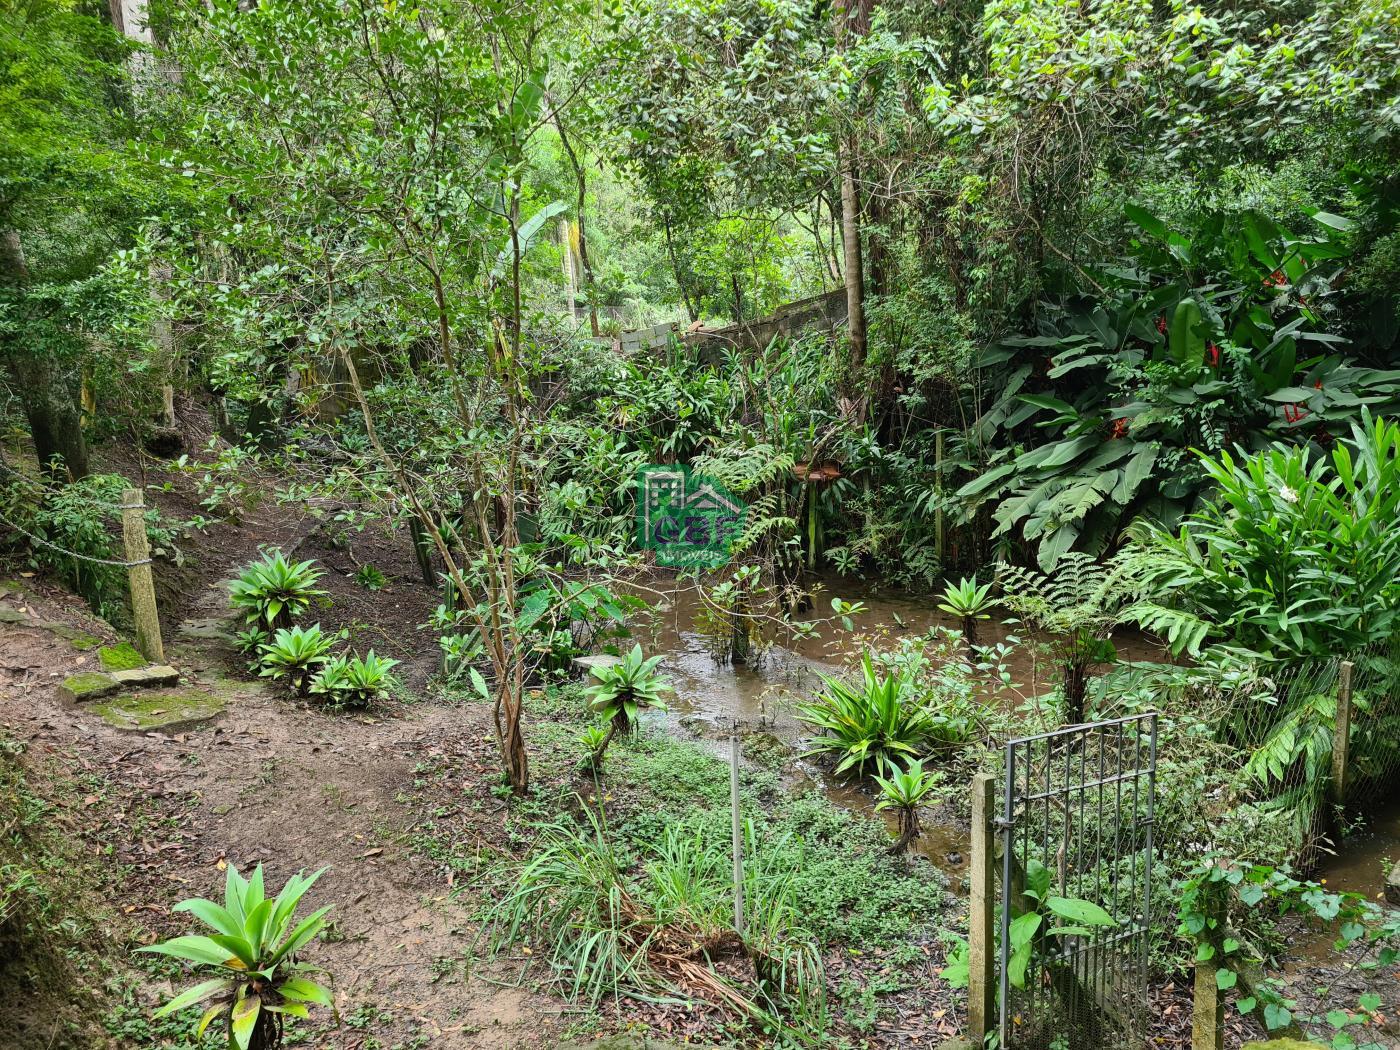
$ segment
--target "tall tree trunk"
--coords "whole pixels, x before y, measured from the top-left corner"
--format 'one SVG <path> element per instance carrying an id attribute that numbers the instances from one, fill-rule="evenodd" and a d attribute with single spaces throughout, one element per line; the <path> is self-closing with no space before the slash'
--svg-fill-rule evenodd
<path id="1" fill-rule="evenodd" d="M 843 151 L 841 166 L 842 235 L 849 338 L 852 367 L 857 370 L 863 366 L 867 350 L 867 341 L 864 308 L 864 291 L 860 228 L 860 209 L 856 184 L 855 144 L 848 140 Z"/>
<path id="2" fill-rule="evenodd" d="M 159 367 L 163 371 L 161 423 L 176 440 L 176 449 L 179 444 L 176 423 L 173 378 L 176 366 L 176 352 L 173 325 L 168 317 L 158 315 L 151 324 L 152 341 L 159 347 Z M 109 0 L 109 8 L 113 26 L 129 39 L 153 51 L 156 42 L 149 21 L 148 0 Z M 152 295 L 158 302 L 168 298 L 172 274 L 169 268 L 153 263 L 148 270 Z M 151 63 L 151 52 L 138 50 L 132 53 L 130 64 L 133 82 L 132 109 L 136 108 L 142 78 Z"/>
<path id="3" fill-rule="evenodd" d="M 859 143 L 853 133 L 843 141 L 839 160 L 842 222 L 842 235 L 850 349 L 853 368 L 858 369 L 864 365 L 867 352 L 867 336 L 865 314 L 864 270 L 861 241 L 861 206 L 857 185 L 859 177 Z M 833 9 L 837 42 L 843 49 L 850 36 L 864 36 L 868 31 L 873 0 L 839 0 Z"/>
<path id="4" fill-rule="evenodd" d="M 2 344 L 8 374 L 23 405 L 40 466 L 57 477 L 77 480 L 89 474 L 88 454 L 81 426 L 81 413 L 73 391 L 61 373 L 53 367 L 51 356 L 43 350 L 33 351 L 17 344 L 11 339 Z M 28 282 L 28 271 L 18 231 L 6 230 L 0 233 L 0 284 L 18 289 Z"/>

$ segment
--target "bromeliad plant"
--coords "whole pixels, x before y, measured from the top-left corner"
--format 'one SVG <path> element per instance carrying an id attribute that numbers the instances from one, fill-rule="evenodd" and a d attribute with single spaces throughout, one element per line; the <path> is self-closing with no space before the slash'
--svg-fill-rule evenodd
<path id="1" fill-rule="evenodd" d="M 272 631 L 291 627 L 297 618 L 307 610 L 314 599 L 324 596 L 326 592 L 313 585 L 324 574 L 312 560 L 289 562 L 278 549 L 244 567 L 236 579 L 229 582 L 230 600 L 234 608 L 244 612 L 247 623 L 261 625 Z"/>
<path id="2" fill-rule="evenodd" d="M 210 1000 L 194 1034 L 197 1042 L 213 1022 L 220 1021 L 230 1050 L 275 1050 L 283 1042 L 285 1018 L 308 1018 L 310 1005 L 334 1006 L 328 989 L 309 975 L 323 972 L 298 960 L 296 954 L 322 930 L 330 904 L 294 924 L 298 904 L 325 869 L 308 876 L 302 872 L 290 878 L 275 898 L 266 898 L 261 865 L 245 880 L 232 865 L 228 866 L 224 904 L 197 898 L 178 903 L 173 910 L 192 914 L 215 932 L 209 935 L 186 935 L 138 950 L 193 962 L 201 972 L 214 975 L 181 993 L 157 1011 L 157 1018 Z"/>
<path id="3" fill-rule="evenodd" d="M 310 688 L 311 693 L 325 696 L 329 704 L 338 707 L 367 707 L 389 691 L 393 683 L 391 671 L 400 661 L 377 656 L 371 648 L 363 657 L 342 654 L 327 661 L 314 679 Z"/>
<path id="4" fill-rule="evenodd" d="M 324 635 L 318 623 L 307 628 L 295 627 L 278 630 L 272 641 L 262 646 L 261 675 L 276 680 L 286 679 L 295 696 L 307 697 L 320 667 L 330 659 L 330 651 L 338 637 Z"/>
<path id="5" fill-rule="evenodd" d="M 905 676 L 898 673 L 880 674 L 868 653 L 862 658 L 862 682 L 853 685 L 833 677 L 822 676 L 824 688 L 812 702 L 797 707 L 798 719 L 820 730 L 808 755 L 823 754 L 834 756 L 838 775 L 853 770 L 863 776 L 869 764 L 880 770 L 897 758 L 906 759 L 920 755 L 935 736 L 935 726 L 931 715 L 916 698 Z"/>
<path id="6" fill-rule="evenodd" d="M 979 585 L 975 578 L 962 578 L 957 584 L 948 584 L 943 593 L 942 602 L 937 606 L 941 611 L 961 619 L 964 638 L 969 647 L 977 645 L 977 622 L 990 619 L 990 610 L 997 603 L 990 595 L 992 583 Z"/>
<path id="7" fill-rule="evenodd" d="M 611 730 L 598 725 L 586 727 L 578 737 L 578 741 L 586 750 L 582 765 L 589 769 L 597 769 L 601 767 L 604 754 L 612 734 Z"/>
<path id="8" fill-rule="evenodd" d="M 940 776 L 935 770 L 925 771 L 920 760 L 912 759 L 904 770 L 892 766 L 888 779 L 875 774 L 874 779 L 882 794 L 876 805 L 876 810 L 896 809 L 898 816 L 898 837 L 889 852 L 898 855 L 906 851 L 921 835 L 918 807 L 938 783 Z"/>
<path id="9" fill-rule="evenodd" d="M 656 671 L 662 657 L 645 658 L 638 643 L 615 665 L 594 671 L 596 681 L 585 689 L 592 710 L 611 722 L 607 738 L 595 754 L 600 759 L 612 737 L 618 732 L 631 732 L 642 708 L 666 709 L 661 695 L 673 689 Z"/>

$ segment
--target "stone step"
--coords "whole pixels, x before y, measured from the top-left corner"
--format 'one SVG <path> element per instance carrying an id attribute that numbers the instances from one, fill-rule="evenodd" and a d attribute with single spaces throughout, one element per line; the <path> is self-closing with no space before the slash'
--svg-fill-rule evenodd
<path id="1" fill-rule="evenodd" d="M 71 703 L 87 702 L 111 695 L 120 691 L 173 686 L 179 682 L 179 671 L 168 665 L 155 665 L 144 667 L 100 672 L 96 671 L 83 672 L 69 677 L 58 687 L 58 694 L 61 699 Z"/>

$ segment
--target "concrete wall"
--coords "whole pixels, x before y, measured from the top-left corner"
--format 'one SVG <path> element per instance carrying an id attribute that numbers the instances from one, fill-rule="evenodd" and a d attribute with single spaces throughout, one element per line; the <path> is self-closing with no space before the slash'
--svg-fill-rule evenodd
<path id="1" fill-rule="evenodd" d="M 832 332 L 844 326 L 847 318 L 845 290 L 839 290 L 786 304 L 767 316 L 739 324 L 688 331 L 679 324 L 664 324 L 622 333 L 619 348 L 627 355 L 664 351 L 672 338 L 678 338 L 695 351 L 701 362 L 714 363 L 721 359 L 726 348 L 761 349 L 780 336 L 794 336 L 807 332 Z"/>

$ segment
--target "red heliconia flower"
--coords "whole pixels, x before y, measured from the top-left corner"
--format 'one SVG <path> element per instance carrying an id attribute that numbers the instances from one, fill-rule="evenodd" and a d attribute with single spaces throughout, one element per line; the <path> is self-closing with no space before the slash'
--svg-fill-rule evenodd
<path id="1" fill-rule="evenodd" d="M 1112 421 L 1110 429 L 1110 439 L 1118 439 L 1126 436 L 1128 429 L 1128 421 L 1124 418 L 1119 418 Z"/>
<path id="2" fill-rule="evenodd" d="M 1275 270 L 1272 274 L 1264 279 L 1263 284 L 1269 287 L 1285 287 L 1287 284 L 1287 276 L 1280 270 Z"/>
<path id="3" fill-rule="evenodd" d="M 1220 352 L 1218 346 L 1213 343 L 1208 343 L 1206 349 L 1206 360 L 1210 367 L 1218 367 L 1220 362 Z"/>
<path id="4" fill-rule="evenodd" d="M 1156 326 L 1159 333 L 1165 335 L 1167 331 L 1167 324 L 1165 315 L 1161 315 L 1156 320 Z"/>
<path id="5" fill-rule="evenodd" d="M 1308 410 L 1298 403 L 1293 403 L 1283 406 L 1283 413 L 1285 421 L 1289 423 L 1296 423 L 1300 422 L 1309 415 Z"/>
<path id="6" fill-rule="evenodd" d="M 1323 389 L 1323 383 L 1320 378 L 1315 381 L 1315 388 L 1319 390 Z"/>

